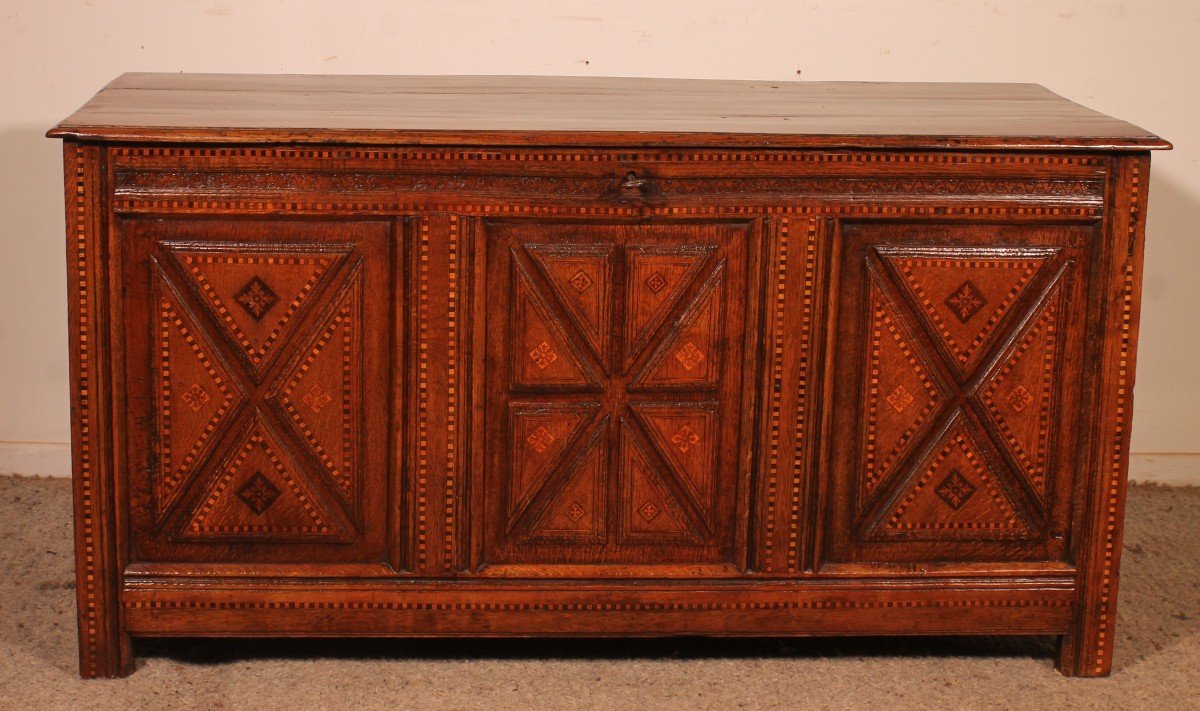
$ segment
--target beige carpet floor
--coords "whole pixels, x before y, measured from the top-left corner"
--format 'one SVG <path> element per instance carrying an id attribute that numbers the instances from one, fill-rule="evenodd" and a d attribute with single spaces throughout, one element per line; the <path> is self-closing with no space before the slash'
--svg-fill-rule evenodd
<path id="1" fill-rule="evenodd" d="M 0 708 L 7 709 L 364 709 L 757 709 L 766 708 L 1137 709 L 1200 709 L 1200 489 L 1135 487 L 1130 494 L 1115 669 L 1111 679 L 1064 679 L 1052 667 L 1053 640 L 1038 638 L 939 638 L 935 639 L 564 641 L 159 640 L 141 642 L 137 672 L 123 680 L 83 681 L 77 678 L 68 481 L 0 476 Z"/>

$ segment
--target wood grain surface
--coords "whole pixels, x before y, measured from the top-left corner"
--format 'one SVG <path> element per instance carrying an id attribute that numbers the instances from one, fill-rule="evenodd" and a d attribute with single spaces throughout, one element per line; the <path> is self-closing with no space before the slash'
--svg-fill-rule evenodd
<path id="1" fill-rule="evenodd" d="M 133 73 L 120 76 L 48 135 L 121 141 L 264 142 L 468 145 L 620 145 L 780 147 L 819 147 L 1133 149 L 1168 148 L 1169 144 L 1145 130 L 1078 105 L 1036 84 L 902 83 L 695 80 L 577 77 L 252 75 Z"/>

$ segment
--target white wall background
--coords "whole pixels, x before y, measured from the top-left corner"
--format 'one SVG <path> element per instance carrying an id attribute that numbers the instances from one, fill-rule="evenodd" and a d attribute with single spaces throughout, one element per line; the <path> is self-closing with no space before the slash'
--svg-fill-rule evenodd
<path id="1" fill-rule="evenodd" d="M 1088 106 L 1133 122 L 1175 142 L 1176 151 L 1156 154 L 1151 187 L 1144 307 L 1133 450 L 1157 455 L 1136 460 L 1135 473 L 1200 483 L 1200 458 L 1178 456 L 1200 453 L 1200 277 L 1200 40 L 1200 3 L 1193 0 L 822 0 L 723 0 L 574 2 L 547 0 L 244 0 L 0 0 L 0 471 L 65 475 L 68 428 L 66 309 L 60 147 L 42 134 L 123 71 L 476 74 L 549 74 L 809 80 L 1035 81 Z"/>

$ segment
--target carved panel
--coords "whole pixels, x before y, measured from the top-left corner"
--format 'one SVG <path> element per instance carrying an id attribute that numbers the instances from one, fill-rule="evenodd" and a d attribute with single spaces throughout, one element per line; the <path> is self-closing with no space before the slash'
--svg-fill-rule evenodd
<path id="1" fill-rule="evenodd" d="M 360 404 L 362 380 L 361 335 L 361 277 L 356 274 L 350 280 L 326 321 L 314 331 L 318 336 L 304 348 L 301 356 L 280 382 L 285 383 L 280 391 L 272 395 L 287 413 L 290 424 L 309 446 L 333 481 L 336 489 L 349 506 L 356 506 L 358 490 L 358 451 L 362 439 Z"/>
<path id="2" fill-rule="evenodd" d="M 1030 537 L 1032 530 L 1022 508 L 1008 491 L 1002 474 L 991 464 L 965 422 L 956 420 L 938 445 L 933 456 L 919 465 L 920 474 L 904 488 L 903 493 L 893 501 L 885 515 L 872 524 L 867 534 L 871 538 L 908 540 L 958 538 L 977 539 Z"/>
<path id="3" fill-rule="evenodd" d="M 157 466 L 154 472 L 154 504 L 156 524 L 161 523 L 237 408 L 244 400 L 243 393 L 220 360 L 216 350 L 206 339 L 182 306 L 160 271 L 156 270 L 157 313 L 155 373 L 156 406 L 159 435 L 157 439 Z"/>
<path id="4" fill-rule="evenodd" d="M 488 563 L 593 564 L 726 563 L 735 529 L 734 494 L 744 473 L 736 467 L 741 411 L 740 374 L 745 367 L 742 323 L 745 318 L 749 240 L 744 225 L 657 225 L 653 226 L 518 224 L 488 225 L 488 341 L 496 350 L 487 361 L 508 371 L 486 373 L 489 431 L 506 431 L 503 442 L 484 442 L 489 452 L 483 503 L 495 515 L 485 543 Z M 728 331 L 730 322 L 739 324 L 737 335 Z"/>
<path id="5" fill-rule="evenodd" d="M 386 544 L 386 430 L 368 431 L 366 421 L 387 421 L 388 388 L 364 389 L 368 377 L 383 383 L 391 337 L 385 328 L 364 329 L 365 322 L 389 323 L 391 282 L 387 225 L 379 223 L 310 223 L 221 219 L 179 222 L 137 221 L 123 223 L 131 300 L 153 297 L 154 314 L 127 313 L 133 403 L 154 402 L 152 435 L 131 442 L 131 458 L 151 462 L 149 482 L 131 476 L 131 525 L 140 532 L 133 560 L 249 562 L 379 560 Z M 148 364 L 155 377 L 138 379 L 139 362 Z M 143 496 L 149 506 L 135 504 Z"/>
<path id="6" fill-rule="evenodd" d="M 899 281 L 914 302 L 928 332 L 936 334 L 941 345 L 951 356 L 960 373 L 966 373 L 978 363 L 980 356 L 996 335 L 998 327 L 1052 253 L 1026 252 L 1017 258 L 1003 249 L 980 248 L 961 254 L 949 249 L 935 257 L 884 253 L 883 261 L 899 275 Z"/>
<path id="7" fill-rule="evenodd" d="M 533 276 L 522 266 L 515 266 L 513 276 L 513 332 L 518 341 L 511 353 L 514 388 L 533 389 L 598 388 L 597 377 L 577 345 L 568 337 L 565 325 L 549 311 L 547 297 L 534 286 Z"/>
<path id="8" fill-rule="evenodd" d="M 843 296 L 837 364 L 835 428 L 846 435 L 857 432 L 859 445 L 831 452 L 837 484 L 833 501 L 836 533 L 829 547 L 834 557 L 868 561 L 921 560 L 1059 559 L 1066 555 L 1062 542 L 1069 515 L 1070 466 L 1056 469 L 1050 453 L 1058 450 L 1067 462 L 1075 439 L 1070 427 L 1061 427 L 1058 442 L 1051 440 L 1052 423 L 1071 418 L 1078 401 L 1078 384 L 1061 364 L 1077 357 L 1077 344 L 1067 351 L 1061 332 L 1083 329 L 1082 309 L 1070 309 L 1070 301 L 1083 302 L 1075 265 L 1085 260 L 1090 228 L 1068 227 L 844 225 L 843 275 L 854 280 Z M 863 382 L 858 399 L 840 383 Z"/>
<path id="9" fill-rule="evenodd" d="M 275 344 L 288 335 L 298 321 L 297 316 L 324 286 L 345 255 L 336 252 L 314 253 L 306 252 L 303 245 L 283 246 L 264 251 L 245 244 L 215 249 L 210 245 L 168 245 L 165 250 L 178 261 L 204 306 L 221 325 L 224 332 L 249 362 L 255 374 L 261 374 L 273 351 Z"/>
<path id="10" fill-rule="evenodd" d="M 229 451 L 229 456 L 217 467 L 217 475 L 208 482 L 199 505 L 190 515 L 182 531 L 182 537 L 208 540 L 219 539 L 265 539 L 302 540 L 310 538 L 339 537 L 336 521 L 324 508 L 289 453 L 257 418 Z"/>

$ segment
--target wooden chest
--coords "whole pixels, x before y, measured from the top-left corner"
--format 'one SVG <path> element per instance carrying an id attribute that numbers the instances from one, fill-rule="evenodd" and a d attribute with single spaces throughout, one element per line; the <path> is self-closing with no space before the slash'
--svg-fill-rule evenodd
<path id="1" fill-rule="evenodd" d="M 83 676 L 117 676 L 132 669 L 132 639 L 149 636 L 323 636 L 1039 634 L 1060 636 L 1059 669 L 1070 675 L 1106 675 L 1112 658 L 1149 162 L 1164 140 L 1029 85 L 792 83 L 556 78 L 218 76 L 125 74 L 49 134 L 65 140 L 80 655 Z"/>

